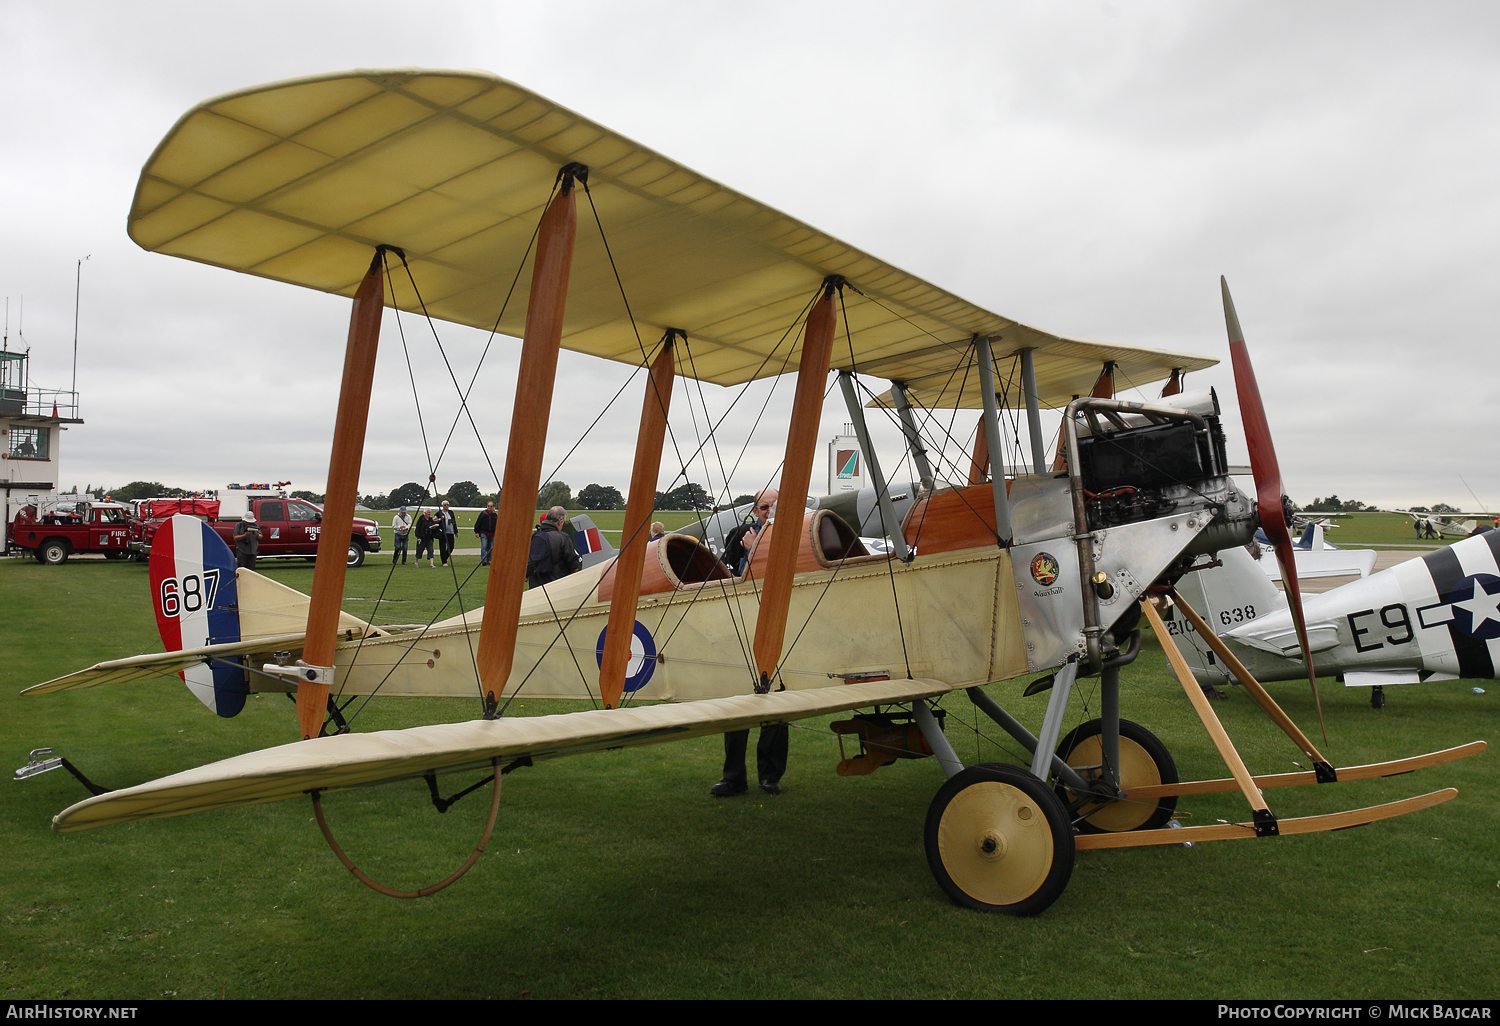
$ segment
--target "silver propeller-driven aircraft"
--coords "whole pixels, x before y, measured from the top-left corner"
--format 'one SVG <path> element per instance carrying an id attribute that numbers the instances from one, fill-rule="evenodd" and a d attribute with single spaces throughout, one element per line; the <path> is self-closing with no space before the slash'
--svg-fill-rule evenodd
<path id="1" fill-rule="evenodd" d="M 1147 588 L 1171 585 L 1198 555 L 1245 545 L 1259 524 L 1273 541 L 1299 609 L 1280 477 L 1244 341 L 1225 286 L 1223 300 L 1259 501 L 1232 485 L 1216 399 L 1206 391 L 1142 404 L 1088 394 L 1100 366 L 1118 365 L 1139 383 L 1210 366 L 1210 359 L 1069 339 L 999 316 L 719 184 L 514 84 L 482 72 L 399 70 L 338 73 L 253 88 L 212 99 L 184 114 L 144 167 L 129 218 L 129 235 L 144 248 L 353 298 L 320 549 L 310 597 L 240 570 L 236 626 L 186 626 L 190 636 L 236 639 L 102 665 L 34 688 L 40 692 L 217 666 L 212 688 L 296 690 L 301 740 L 88 799 L 54 817 L 59 832 L 311 794 L 319 819 L 324 792 L 461 770 L 493 773 L 492 828 L 504 772 L 580 752 L 669 741 L 847 710 L 873 709 L 847 730 L 867 739 L 895 724 L 907 756 L 932 754 L 945 775 L 924 826 L 929 865 L 946 894 L 968 907 L 1026 915 L 1044 910 L 1066 886 L 1077 850 L 1323 831 L 1403 814 L 1451 799 L 1451 788 L 1356 812 L 1278 820 L 1261 788 L 1385 775 L 1472 754 L 1482 743 L 1391 763 L 1334 769 L 1266 695 L 1262 703 L 1317 770 L 1252 779 L 1167 635 Z M 484 608 L 420 628 L 376 628 L 340 613 L 347 527 L 353 508 L 381 316 L 386 305 L 523 337 L 494 551 Z M 697 536 L 646 537 L 675 375 L 731 387 L 796 368 L 776 522 L 758 534 L 744 577 L 734 576 Z M 523 593 L 523 571 L 560 346 L 649 370 L 620 552 L 613 560 Z M 889 383 L 895 405 L 983 409 L 988 479 L 926 494 L 898 516 L 873 451 L 854 385 L 861 376 Z M 1120 714 L 1119 668 L 1135 657 L 1140 616 L 1157 624 L 1179 678 L 1231 771 L 1225 780 L 1181 783 L 1164 745 Z M 871 555 L 839 512 L 805 506 L 828 374 L 836 373 L 867 460 L 892 552 Z M 484 718 L 394 731 L 325 735 L 329 695 L 379 692 L 383 694 L 472 694 L 484 702 Z M 1043 467 L 1040 407 L 1062 408 L 1065 470 L 1014 477 L 1005 465 L 996 368 L 1017 368 L 1035 467 Z M 959 691 L 1034 755 L 1029 766 L 963 766 L 933 710 Z M 224 612 L 203 582 L 211 562 L 184 529 L 183 552 L 153 580 L 160 619 Z M 1179 795 L 1238 789 L 1251 809 L 1248 822 L 1166 829 Z M 1051 695 L 1035 735 L 978 686 L 1051 670 Z M 517 719 L 495 714 L 519 690 L 528 696 L 597 697 L 594 711 Z M 1099 674 L 1103 713 L 1059 741 L 1074 681 Z M 531 280 L 528 302 L 506 303 L 507 285 L 520 272 Z"/>
<path id="2" fill-rule="evenodd" d="M 1314 666 L 1320 676 L 1341 675 L 1346 685 L 1373 688 L 1372 705 L 1383 706 L 1383 687 L 1463 678 L 1494 679 L 1500 660 L 1500 532 L 1487 531 L 1306 599 L 1303 605 Z M 1221 567 L 1205 567 L 1184 577 L 1176 587 L 1187 603 L 1203 614 L 1236 658 L 1261 682 L 1305 677 L 1306 669 L 1285 597 L 1258 572 L 1243 549 L 1219 552 Z M 1185 655 L 1201 683 L 1220 684 L 1232 679 L 1233 672 L 1202 639 L 1192 638 Z M 1192 637 L 1191 623 L 1175 616 L 1168 629 L 1178 636 Z"/>

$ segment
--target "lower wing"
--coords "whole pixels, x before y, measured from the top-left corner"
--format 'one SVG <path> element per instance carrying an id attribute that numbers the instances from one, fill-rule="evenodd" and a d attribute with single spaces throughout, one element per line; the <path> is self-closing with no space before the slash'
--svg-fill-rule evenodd
<path id="1" fill-rule="evenodd" d="M 489 765 L 493 759 L 540 759 L 685 739 L 864 707 L 916 700 L 952 691 L 956 686 L 929 678 L 861 682 L 830 687 L 633 708 L 443 724 L 392 731 L 324 737 L 250 753 L 93 798 L 71 806 L 52 819 L 56 832 L 73 832 L 106 825 L 286 799 L 314 790 L 342 789 Z"/>

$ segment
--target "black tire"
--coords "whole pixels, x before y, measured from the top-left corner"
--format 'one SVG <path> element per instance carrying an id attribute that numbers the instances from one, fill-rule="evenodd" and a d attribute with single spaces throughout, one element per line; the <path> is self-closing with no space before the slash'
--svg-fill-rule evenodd
<path id="1" fill-rule="evenodd" d="M 347 568 L 356 568 L 360 566 L 364 563 L 366 554 L 365 546 L 360 542 L 352 539 L 348 549 Z"/>
<path id="2" fill-rule="evenodd" d="M 1129 800 L 1091 799 L 1059 784 L 1057 788 L 1058 797 L 1069 810 L 1079 831 L 1085 834 L 1161 828 L 1170 820 L 1177 804 L 1176 796 L 1162 798 L 1153 804 L 1134 803 Z M 1120 723 L 1120 782 L 1122 790 L 1151 784 L 1176 783 L 1179 779 L 1174 760 L 1158 738 L 1139 724 L 1122 719 Z M 1087 779 L 1102 779 L 1101 720 L 1095 719 L 1081 724 L 1062 739 L 1056 753 L 1069 765 L 1079 769 Z"/>
<path id="3" fill-rule="evenodd" d="M 64 541 L 53 539 L 44 542 L 37 550 L 37 558 L 42 562 L 48 565 L 60 565 L 66 562 L 70 554 L 69 547 Z"/>
<path id="4" fill-rule="evenodd" d="M 974 910 L 1022 916 L 1036 915 L 1050 906 L 1065 889 L 1073 868 L 1075 849 L 1067 811 L 1050 788 L 1023 769 L 1005 765 L 989 764 L 967 768 L 947 780 L 930 805 L 923 834 L 929 866 L 939 885 L 955 903 Z"/>
<path id="5" fill-rule="evenodd" d="M 117 561 L 126 559 L 128 554 L 122 551 L 110 551 L 104 553 L 106 559 L 112 561 Z"/>

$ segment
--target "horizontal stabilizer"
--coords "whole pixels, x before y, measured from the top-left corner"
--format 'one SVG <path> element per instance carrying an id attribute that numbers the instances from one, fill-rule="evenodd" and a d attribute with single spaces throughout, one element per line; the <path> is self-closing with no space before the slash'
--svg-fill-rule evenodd
<path id="1" fill-rule="evenodd" d="M 314 789 L 345 789 L 428 774 L 486 767 L 492 759 L 540 759 L 691 738 L 859 708 L 914 700 L 953 691 L 954 686 L 938 680 L 908 679 L 875 681 L 813 689 L 630 708 L 434 725 L 401 730 L 322 737 L 243 755 L 86 800 L 53 817 L 54 831 L 72 832 L 113 824 L 293 798 Z"/>
<path id="2" fill-rule="evenodd" d="M 88 668 L 24 689 L 22 695 L 43 694 L 107 684 L 146 680 L 173 675 L 191 667 L 206 664 L 215 659 L 226 659 L 257 652 L 280 650 L 299 651 L 303 644 L 305 633 L 297 633 L 251 639 L 232 643 L 206 646 L 164 653 L 139 655 L 100 663 Z"/>

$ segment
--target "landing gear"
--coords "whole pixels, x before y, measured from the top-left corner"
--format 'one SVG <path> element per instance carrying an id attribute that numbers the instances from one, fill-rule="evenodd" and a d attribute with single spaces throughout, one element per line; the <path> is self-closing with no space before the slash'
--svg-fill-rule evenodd
<path id="1" fill-rule="evenodd" d="M 1006 765 L 984 764 L 959 771 L 944 784 L 929 807 L 924 834 L 927 859 L 936 880 L 953 901 L 970 909 L 1021 916 L 1039 914 L 1058 898 L 1071 876 L 1075 852 L 1068 812 L 1048 787 L 1025 770 Z"/>
<path id="2" fill-rule="evenodd" d="M 1061 740 L 1057 755 L 1100 788 L 1101 795 L 1096 797 L 1059 785 L 1056 794 L 1073 813 L 1079 831 L 1086 833 L 1116 832 L 1163 827 L 1177 807 L 1175 795 L 1146 803 L 1112 798 L 1112 782 L 1106 781 L 1100 719 L 1082 723 Z M 1164 745 L 1147 729 L 1123 718 L 1119 723 L 1119 783 L 1122 790 L 1153 784 L 1176 783 L 1179 779 L 1174 762 Z"/>

